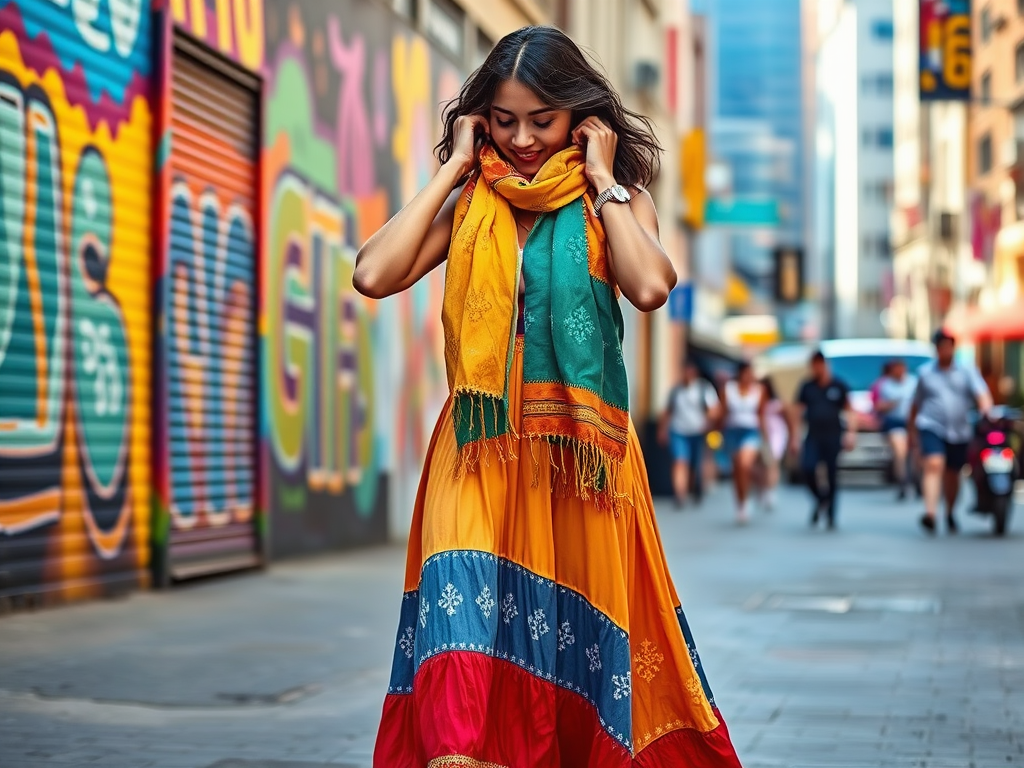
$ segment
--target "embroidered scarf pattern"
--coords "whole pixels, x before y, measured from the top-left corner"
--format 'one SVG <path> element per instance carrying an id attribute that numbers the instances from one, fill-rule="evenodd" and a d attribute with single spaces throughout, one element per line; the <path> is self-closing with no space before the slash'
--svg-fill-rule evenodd
<path id="1" fill-rule="evenodd" d="M 456 206 L 442 313 L 448 380 L 455 399 L 454 422 L 460 457 L 457 474 L 472 469 L 491 446 L 503 457 L 513 454 L 513 440 L 518 438 L 508 413 L 508 379 L 515 342 L 520 269 L 526 283 L 522 431 L 529 440 L 546 442 L 563 491 L 602 502 L 614 500 L 617 473 L 625 454 L 628 431 L 628 388 L 622 353 L 623 324 L 616 291 L 609 278 L 603 226 L 593 213 L 582 151 L 572 146 L 550 158 L 532 181 L 520 175 L 488 145 L 481 154 L 480 168 L 469 181 Z M 513 207 L 539 213 L 520 261 Z"/>

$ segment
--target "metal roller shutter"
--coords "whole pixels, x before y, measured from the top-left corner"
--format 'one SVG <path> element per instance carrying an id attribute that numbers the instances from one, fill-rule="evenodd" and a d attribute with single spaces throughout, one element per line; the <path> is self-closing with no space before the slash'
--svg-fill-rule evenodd
<path id="1" fill-rule="evenodd" d="M 171 577 L 178 579 L 258 564 L 259 548 L 255 529 L 256 467 L 256 241 L 254 221 L 257 201 L 258 97 L 256 90 L 188 52 L 180 43 L 175 46 L 172 73 L 171 227 L 169 269 L 166 282 L 168 422 L 171 524 L 169 565 Z"/>

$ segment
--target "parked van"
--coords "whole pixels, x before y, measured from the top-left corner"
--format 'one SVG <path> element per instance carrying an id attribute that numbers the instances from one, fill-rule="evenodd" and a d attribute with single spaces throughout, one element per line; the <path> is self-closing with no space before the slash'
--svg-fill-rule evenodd
<path id="1" fill-rule="evenodd" d="M 851 390 L 851 404 L 858 415 L 858 437 L 855 449 L 839 456 L 840 471 L 876 472 L 887 477 L 892 463 L 891 450 L 874 415 L 870 392 L 872 385 L 877 381 L 886 362 L 898 359 L 906 363 L 908 372 L 913 374 L 925 363 L 933 358 L 933 348 L 926 342 L 885 338 L 867 339 L 829 340 L 816 345 L 787 345 L 768 350 L 754 361 L 755 374 L 760 377 L 771 376 L 779 396 L 788 404 L 793 403 L 800 383 L 808 374 L 810 357 L 815 349 L 820 349 L 828 360 L 833 376 L 844 381 Z"/>

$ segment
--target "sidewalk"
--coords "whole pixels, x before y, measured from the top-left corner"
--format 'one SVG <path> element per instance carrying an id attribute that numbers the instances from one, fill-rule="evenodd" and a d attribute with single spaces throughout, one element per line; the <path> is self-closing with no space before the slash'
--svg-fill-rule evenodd
<path id="1" fill-rule="evenodd" d="M 1024 533 L 1024 509 L 1007 541 L 990 540 L 982 523 L 965 520 L 961 537 L 926 539 L 914 529 L 917 505 L 895 506 L 888 491 L 849 491 L 842 501 L 839 532 L 810 531 L 806 526 L 807 500 L 800 492 L 786 491 L 775 513 L 759 513 L 750 527 L 736 530 L 723 487 L 698 511 L 662 509 L 660 519 L 666 550 L 714 690 L 746 768 L 863 768 L 881 766 L 956 768 L 1024 765 Z M 266 574 L 237 575 L 124 599 L 0 617 L 0 767 L 95 766 L 106 768 L 269 768 L 368 767 L 391 660 L 402 585 L 403 550 L 389 548 L 277 565 Z"/>

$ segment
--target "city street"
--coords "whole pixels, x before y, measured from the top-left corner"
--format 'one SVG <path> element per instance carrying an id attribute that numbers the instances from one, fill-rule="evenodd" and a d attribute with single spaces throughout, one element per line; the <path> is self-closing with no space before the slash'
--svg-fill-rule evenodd
<path id="1" fill-rule="evenodd" d="M 879 766 L 952 768 L 1024 765 L 1024 514 L 1007 540 L 991 539 L 985 523 L 962 516 L 962 535 L 927 539 L 917 529 L 918 502 L 896 505 L 889 489 L 848 490 L 842 500 L 838 532 L 808 529 L 809 501 L 799 489 L 785 489 L 775 512 L 758 512 L 746 529 L 733 526 L 728 493 L 723 485 L 698 511 L 661 507 L 660 522 L 666 550 L 717 698 L 746 768 L 865 768 Z M 319 765 L 369 767 L 376 724 L 389 672 L 401 593 L 403 550 L 397 547 L 290 562 L 263 574 L 234 575 L 149 594 L 0 617 L 0 767 L 95 766 L 106 768 L 315 768 Z"/>

